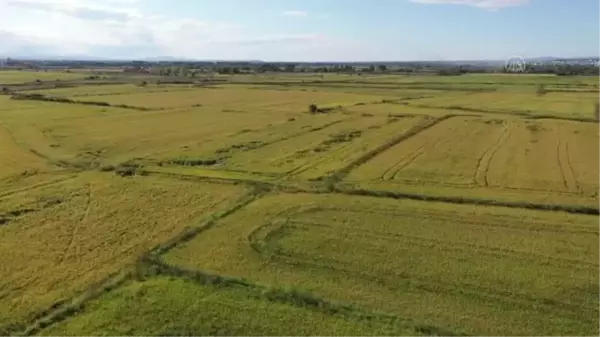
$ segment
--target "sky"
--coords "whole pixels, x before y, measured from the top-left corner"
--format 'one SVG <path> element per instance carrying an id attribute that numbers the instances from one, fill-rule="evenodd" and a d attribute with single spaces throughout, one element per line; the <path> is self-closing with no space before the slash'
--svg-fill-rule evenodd
<path id="1" fill-rule="evenodd" d="M 396 61 L 502 60 L 513 56 L 530 57 L 550 56 L 559 57 L 587 57 L 599 55 L 599 31 L 600 1 L 596 0 L 0 0 L 0 57 L 75 57 L 79 56 L 120 59 L 139 59 L 165 57 L 205 60 L 322 61 Z"/>

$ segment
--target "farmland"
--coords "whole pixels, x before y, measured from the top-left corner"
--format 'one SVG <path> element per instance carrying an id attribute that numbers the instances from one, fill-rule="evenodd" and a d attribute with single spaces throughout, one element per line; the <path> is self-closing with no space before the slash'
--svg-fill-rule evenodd
<path id="1" fill-rule="evenodd" d="M 0 333 L 38 335 L 202 335 L 593 335 L 598 333 L 599 241 L 599 131 L 593 105 L 598 99 L 598 77 L 527 75 L 468 75 L 458 76 L 410 75 L 234 75 L 221 82 L 208 77 L 197 83 L 159 83 L 116 76 L 104 84 L 79 81 L 89 73 L 2 71 L 0 84 L 15 84 L 0 99 L 0 307 Z M 39 87 L 18 86 L 39 79 Z"/>

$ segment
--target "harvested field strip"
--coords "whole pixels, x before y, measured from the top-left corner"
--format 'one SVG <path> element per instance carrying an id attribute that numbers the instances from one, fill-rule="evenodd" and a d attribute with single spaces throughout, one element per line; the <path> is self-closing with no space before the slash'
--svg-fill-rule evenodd
<path id="1" fill-rule="evenodd" d="M 585 334 L 596 330 L 598 321 L 598 298 L 589 295 L 598 283 L 597 252 L 597 217 L 490 207 L 473 207 L 432 202 L 398 201 L 337 195 L 278 194 L 262 197 L 201 235 L 169 252 L 165 257 L 167 263 L 250 280 L 273 287 L 291 285 L 332 300 L 353 303 L 368 310 L 377 309 L 423 324 L 436 326 L 452 331 L 452 326 L 461 326 L 467 334 L 529 334 L 534 331 L 550 334 Z"/>

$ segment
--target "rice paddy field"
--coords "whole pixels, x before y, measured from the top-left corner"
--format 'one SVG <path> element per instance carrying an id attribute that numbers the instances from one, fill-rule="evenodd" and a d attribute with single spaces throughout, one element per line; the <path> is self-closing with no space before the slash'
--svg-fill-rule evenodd
<path id="1" fill-rule="evenodd" d="M 599 335 L 599 128 L 593 108 L 599 98 L 597 77 L 518 75 L 466 75 L 462 76 L 406 75 L 234 75 L 225 83 L 137 85 L 134 81 L 101 85 L 77 82 L 85 73 L 1 71 L 0 84 L 57 80 L 73 84 L 69 87 L 17 91 L 0 96 L 0 308 L 0 335 L 575 335 Z M 548 91 L 537 93 L 540 84 Z"/>
<path id="2" fill-rule="evenodd" d="M 46 72 L 42 71 L 28 70 L 19 71 L 13 70 L 0 70 L 0 85 L 17 84 L 29 82 L 33 82 L 37 80 L 44 81 L 69 80 L 78 79 L 83 78 L 85 75 L 81 73 L 68 73 L 64 71 L 50 71 Z"/>

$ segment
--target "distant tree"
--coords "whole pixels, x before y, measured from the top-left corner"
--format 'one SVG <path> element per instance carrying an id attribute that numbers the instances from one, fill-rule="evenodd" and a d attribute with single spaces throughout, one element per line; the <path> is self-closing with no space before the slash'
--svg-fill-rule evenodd
<path id="1" fill-rule="evenodd" d="M 286 64 L 284 70 L 285 68 L 285 72 L 295 72 L 296 65 L 294 64 Z"/>
<path id="2" fill-rule="evenodd" d="M 387 70 L 387 66 L 383 65 L 379 65 L 378 67 L 381 72 L 385 72 Z"/>
<path id="3" fill-rule="evenodd" d="M 179 68 L 179 76 L 188 76 L 189 74 L 189 67 L 185 66 L 183 66 Z"/>
<path id="4" fill-rule="evenodd" d="M 373 72 L 375 71 L 375 67 L 374 65 L 370 65 L 368 69 L 369 72 Z"/>
<path id="5" fill-rule="evenodd" d="M 171 75 L 174 76 L 180 76 L 180 68 L 178 67 L 172 67 L 171 70 Z"/>

